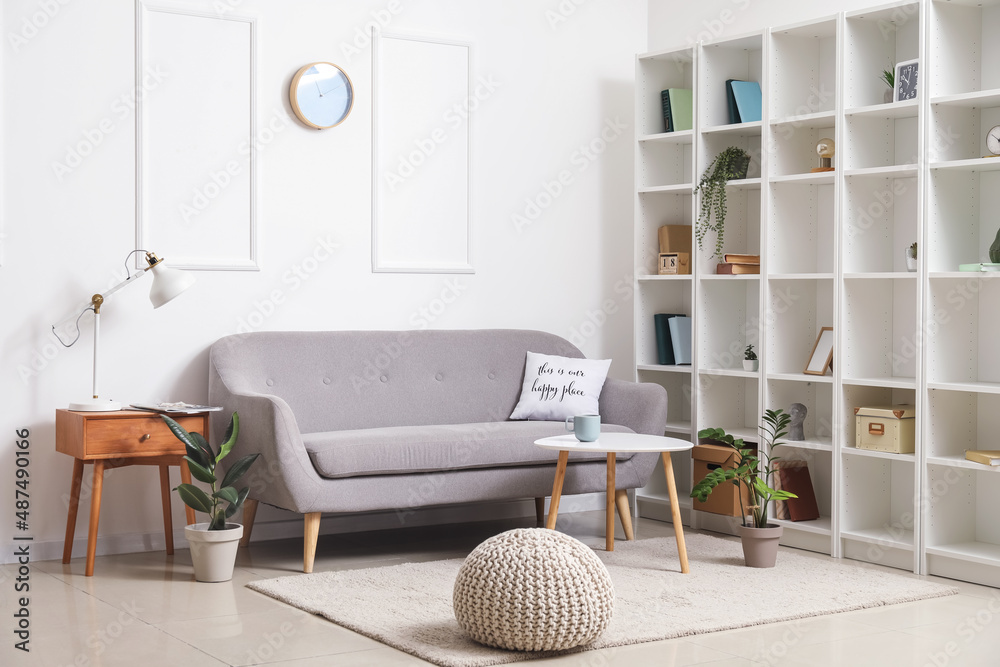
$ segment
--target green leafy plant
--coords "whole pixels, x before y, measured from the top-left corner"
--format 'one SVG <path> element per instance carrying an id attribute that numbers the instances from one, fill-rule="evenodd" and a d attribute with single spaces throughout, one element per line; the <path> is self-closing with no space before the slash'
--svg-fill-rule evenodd
<path id="1" fill-rule="evenodd" d="M 202 489 L 192 484 L 181 484 L 175 488 L 184 503 L 195 510 L 209 514 L 210 519 L 208 531 L 216 531 L 225 529 L 226 520 L 233 516 L 243 504 L 249 494 L 249 486 L 239 490 L 234 486 L 259 457 L 259 453 L 243 457 L 230 466 L 220 482 L 216 474 L 217 466 L 231 451 L 236 442 L 239 432 L 239 415 L 234 412 L 225 434 L 224 440 L 217 453 L 200 433 L 190 433 L 174 420 L 166 415 L 161 416 L 173 434 L 185 445 L 186 453 L 185 459 L 193 477 L 211 486 L 211 495 L 206 494 Z M 223 500 L 227 503 L 228 507 L 222 507 Z"/>
<path id="2" fill-rule="evenodd" d="M 890 89 L 894 88 L 894 67 L 890 61 L 889 69 L 884 69 L 879 77 L 880 80 L 887 84 Z"/>
<path id="3" fill-rule="evenodd" d="M 918 246 L 917 242 L 913 242 L 908 248 L 908 256 L 917 259 L 917 254 Z"/>
<path id="4" fill-rule="evenodd" d="M 717 234 L 713 256 L 722 259 L 726 214 L 727 216 L 726 195 L 727 182 L 732 179 L 745 178 L 751 157 L 747 152 L 740 148 L 731 146 L 719 153 L 702 174 L 696 192 L 701 192 L 700 211 L 696 227 L 696 233 L 699 249 L 703 248 L 703 242 L 707 234 L 713 231 Z"/>
<path id="5" fill-rule="evenodd" d="M 747 517 L 752 516 L 753 528 L 765 528 L 768 524 L 767 506 L 773 500 L 785 500 L 798 497 L 788 491 L 772 489 L 768 483 L 775 470 L 774 464 L 780 458 L 769 456 L 773 448 L 781 444 L 779 440 L 787 434 L 787 429 L 791 419 L 790 415 L 780 409 L 764 411 L 763 425 L 758 427 L 764 447 L 762 455 L 750 447 L 746 447 L 743 440 L 726 433 L 720 428 L 703 429 L 698 434 L 700 439 L 709 439 L 727 444 L 739 454 L 734 468 L 716 468 L 692 488 L 691 497 L 703 502 L 716 487 L 726 482 L 730 482 L 738 487 L 745 485 L 749 490 L 753 505 L 743 507 L 743 494 L 740 494 L 744 520 L 744 526 L 748 526 Z"/>
<path id="6" fill-rule="evenodd" d="M 754 346 L 752 344 L 748 344 L 745 349 L 744 355 L 744 359 L 748 361 L 753 361 L 758 360 L 758 356 L 754 350 Z"/>

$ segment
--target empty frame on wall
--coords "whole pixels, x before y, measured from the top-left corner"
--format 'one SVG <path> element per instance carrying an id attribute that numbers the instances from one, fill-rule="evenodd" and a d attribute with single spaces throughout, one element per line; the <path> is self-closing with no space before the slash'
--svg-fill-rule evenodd
<path id="1" fill-rule="evenodd" d="M 136 168 L 137 246 L 153 248 L 179 269 L 257 270 L 255 183 L 256 170 L 255 121 L 255 26 L 252 18 L 198 11 L 136 0 L 136 30 L 137 164 Z"/>
<path id="2" fill-rule="evenodd" d="M 374 272 L 437 273 L 472 273 L 470 183 L 471 47 L 468 43 L 416 36 L 382 34 L 376 38 L 373 53 L 373 188 L 372 259 Z"/>

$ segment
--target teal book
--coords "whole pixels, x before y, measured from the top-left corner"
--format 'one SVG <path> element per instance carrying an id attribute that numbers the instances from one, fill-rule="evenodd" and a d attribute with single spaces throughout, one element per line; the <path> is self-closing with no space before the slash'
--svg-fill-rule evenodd
<path id="1" fill-rule="evenodd" d="M 658 361 L 659 365 L 675 365 L 676 363 L 673 352 L 668 321 L 671 318 L 681 316 L 678 314 L 654 314 L 654 319 Z"/>
<path id="2" fill-rule="evenodd" d="M 672 129 L 671 131 L 681 131 L 693 129 L 693 91 L 689 89 L 672 88 L 667 90 L 668 95 Z"/>
<path id="3" fill-rule="evenodd" d="M 758 82 L 744 81 L 739 81 L 733 80 L 731 83 L 735 103 L 739 114 L 740 122 L 744 123 L 758 121 L 762 120 L 762 95 L 760 86 Z"/>
<path id="4" fill-rule="evenodd" d="M 741 122 L 739 112 L 736 104 L 732 86 L 734 80 L 726 80 L 726 90 L 728 111 L 729 113 L 730 124 L 736 124 Z"/>

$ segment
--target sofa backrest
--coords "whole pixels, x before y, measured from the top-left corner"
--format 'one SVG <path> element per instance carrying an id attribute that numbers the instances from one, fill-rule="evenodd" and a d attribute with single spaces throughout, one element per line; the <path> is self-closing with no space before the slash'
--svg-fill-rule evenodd
<path id="1" fill-rule="evenodd" d="M 471 423 L 507 420 L 520 396 L 527 351 L 578 358 L 584 356 L 576 347 L 556 335 L 526 330 L 428 330 L 420 331 L 257 332 L 223 337 L 212 346 L 210 356 L 210 401 L 228 392 L 278 395 L 290 406 L 302 433 L 393 426 Z"/>

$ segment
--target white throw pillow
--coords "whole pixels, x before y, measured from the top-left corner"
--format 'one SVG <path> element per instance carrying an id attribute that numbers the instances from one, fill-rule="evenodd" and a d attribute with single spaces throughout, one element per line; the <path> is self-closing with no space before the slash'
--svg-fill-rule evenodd
<path id="1" fill-rule="evenodd" d="M 509 419 L 514 420 L 562 421 L 571 416 L 599 413 L 599 398 L 612 360 L 591 360 L 580 358 L 571 358 L 527 352 L 524 381 L 519 401 Z"/>

